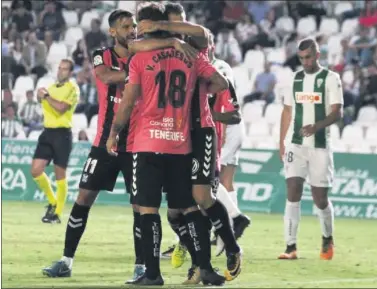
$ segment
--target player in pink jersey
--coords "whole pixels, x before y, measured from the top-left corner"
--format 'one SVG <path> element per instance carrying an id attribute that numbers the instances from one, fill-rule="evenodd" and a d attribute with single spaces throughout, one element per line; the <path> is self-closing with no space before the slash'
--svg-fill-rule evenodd
<path id="1" fill-rule="evenodd" d="M 199 81 L 196 84 L 192 105 L 193 119 L 192 141 L 193 149 L 193 166 L 192 171 L 193 195 L 196 201 L 200 206 L 205 214 L 209 216 L 208 224 L 212 222 L 219 233 L 226 240 L 227 254 L 228 257 L 226 275 L 228 280 L 232 280 L 237 277 L 240 271 L 241 262 L 240 249 L 235 240 L 229 221 L 226 210 L 221 203 L 219 203 L 211 192 L 216 185 L 215 167 L 216 153 L 216 134 L 208 101 L 205 80 L 201 85 Z M 159 23 L 147 22 L 140 21 L 139 26 L 143 31 L 165 30 L 173 31 L 183 37 L 182 32 L 189 36 L 198 36 L 182 30 L 176 32 L 172 26 L 169 30 L 166 23 Z M 181 5 L 176 3 L 169 3 L 165 5 L 170 11 L 168 15 L 170 21 L 176 21 L 173 23 L 182 23 L 185 19 L 185 14 Z M 168 219 L 173 229 L 179 236 L 182 243 L 187 246 L 190 246 L 183 241 L 180 233 L 173 227 L 184 228 L 184 221 L 175 210 L 168 209 Z M 187 284 L 194 284 L 198 283 L 198 269 L 193 266 L 189 271 Z M 173 267 L 177 263 L 181 265 L 183 262 L 176 262 L 176 260 L 184 258 L 175 258 L 183 255 L 178 253 L 182 252 L 182 246 L 179 244 L 175 249 L 172 256 Z M 208 38 L 207 43 L 197 42 L 197 37 L 195 37 L 194 43 L 207 54 L 208 50 Z"/>
<path id="2" fill-rule="evenodd" d="M 132 191 L 140 208 L 141 218 L 141 231 L 146 269 L 145 275 L 134 282 L 135 285 L 160 285 L 164 284 L 159 267 L 159 254 L 161 238 L 161 222 L 158 212 L 161 200 L 161 191 L 164 187 L 168 197 L 168 206 L 182 211 L 189 226 L 191 236 L 194 240 L 197 256 L 201 269 L 201 277 L 204 284 L 221 285 L 225 279 L 214 271 L 210 263 L 209 253 L 206 245 L 202 245 L 204 233 L 207 229 L 202 220 L 202 215 L 198 210 L 191 193 L 191 162 L 190 115 L 192 92 L 197 76 L 209 80 L 209 90 L 213 93 L 227 88 L 227 82 L 208 62 L 202 55 L 195 61 L 190 61 L 181 53 L 172 48 L 137 54 L 131 60 L 129 66 L 130 70 L 129 81 L 125 88 L 123 100 L 117 113 L 107 145 L 108 152 L 112 154 L 112 150 L 116 143 L 116 136 L 128 121 L 136 100 L 140 112 L 136 128 L 133 149 L 133 159 L 134 169 Z M 138 11 L 138 20 L 148 19 L 156 21 L 164 19 L 164 6 L 157 3 L 148 3 Z M 159 32 L 143 36 L 148 37 L 162 37 L 163 33 Z"/>

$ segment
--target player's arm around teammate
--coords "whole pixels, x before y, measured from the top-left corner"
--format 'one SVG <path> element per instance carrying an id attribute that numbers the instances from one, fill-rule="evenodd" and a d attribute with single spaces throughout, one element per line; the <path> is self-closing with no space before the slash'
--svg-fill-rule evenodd
<path id="1" fill-rule="evenodd" d="M 64 208 L 68 187 L 66 177 L 66 170 L 72 146 L 72 134 L 71 130 L 72 124 L 72 118 L 76 105 L 78 101 L 80 92 L 78 87 L 74 82 L 70 81 L 73 69 L 73 61 L 64 58 L 60 63 L 58 70 L 58 82 L 52 85 L 48 88 L 39 88 L 37 95 L 38 99 L 42 104 L 44 120 L 44 130 L 40 136 L 38 142 L 31 166 L 31 173 L 38 186 L 45 194 L 49 204 L 45 215 L 41 220 L 46 223 L 60 223 L 61 214 Z M 53 192 L 49 178 L 44 171 L 51 160 L 53 160 L 57 187 L 56 198 Z"/>

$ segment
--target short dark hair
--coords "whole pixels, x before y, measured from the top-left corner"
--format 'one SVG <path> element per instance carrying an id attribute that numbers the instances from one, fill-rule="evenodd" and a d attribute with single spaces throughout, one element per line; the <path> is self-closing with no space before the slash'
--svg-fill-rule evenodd
<path id="1" fill-rule="evenodd" d="M 143 20 L 162 21 L 167 21 L 168 19 L 167 15 L 165 13 L 165 7 L 163 4 L 155 2 L 147 2 L 149 3 L 142 4 L 140 8 L 137 13 L 137 20 L 138 22 Z M 149 37 L 165 37 L 169 35 L 170 34 L 164 31 L 154 31 L 156 32 L 149 33 L 144 36 Z"/>
<path id="2" fill-rule="evenodd" d="M 183 7 L 180 3 L 169 2 L 165 4 L 165 13 L 167 18 L 170 14 L 180 14 L 185 13 L 185 11 Z"/>
<path id="3" fill-rule="evenodd" d="M 74 69 L 74 63 L 71 59 L 65 58 L 66 59 L 62 59 L 61 62 L 65 62 L 70 64 L 70 71 L 72 72 Z"/>
<path id="4" fill-rule="evenodd" d="M 114 11 L 109 15 L 108 22 L 108 23 L 110 27 L 114 27 L 115 24 L 117 20 L 125 17 L 128 18 L 132 18 L 134 15 L 130 12 L 125 10 L 121 10 L 119 9 Z"/>
<path id="5" fill-rule="evenodd" d="M 311 38 L 306 38 L 308 39 L 303 39 L 303 40 L 299 42 L 298 49 L 301 51 L 311 48 L 314 51 L 319 52 L 318 44 L 315 40 Z"/>

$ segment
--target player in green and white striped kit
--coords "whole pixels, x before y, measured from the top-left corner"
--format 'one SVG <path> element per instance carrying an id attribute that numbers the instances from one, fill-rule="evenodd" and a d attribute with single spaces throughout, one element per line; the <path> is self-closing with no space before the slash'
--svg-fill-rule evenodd
<path id="1" fill-rule="evenodd" d="M 284 107 L 281 119 L 280 146 L 280 154 L 284 164 L 285 175 L 287 187 L 287 197 L 284 220 L 286 251 L 280 255 L 278 259 L 297 259 L 297 233 L 300 217 L 300 204 L 304 181 L 308 176 L 312 192 L 313 200 L 318 209 L 318 213 L 322 231 L 322 247 L 320 255 L 321 259 L 331 260 L 333 256 L 333 246 L 334 210 L 331 202 L 328 198 L 328 191 L 332 187 L 334 166 L 333 161 L 333 153 L 331 149 L 329 126 L 335 123 L 342 117 L 343 101 L 342 85 L 338 74 L 320 66 L 318 60 L 320 55 L 318 44 L 312 39 L 305 39 L 300 42 L 298 48 L 298 55 L 304 70 L 296 71 L 289 91 L 284 97 Z"/>

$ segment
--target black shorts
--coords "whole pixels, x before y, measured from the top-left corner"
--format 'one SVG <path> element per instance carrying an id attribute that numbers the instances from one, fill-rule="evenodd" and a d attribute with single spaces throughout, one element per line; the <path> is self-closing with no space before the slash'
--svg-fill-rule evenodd
<path id="1" fill-rule="evenodd" d="M 161 203 L 162 193 L 162 189 L 167 195 L 168 208 L 181 209 L 185 209 L 196 205 L 192 195 L 191 171 L 192 165 L 192 155 L 186 155 L 159 154 L 147 152 L 133 153 L 134 177 L 133 175 L 132 193 L 136 199 L 136 203 L 141 206 L 148 207 L 159 208 Z"/>
<path id="2" fill-rule="evenodd" d="M 52 159 L 54 164 L 58 166 L 63 168 L 67 168 L 70 154 L 72 149 L 72 134 L 71 129 L 67 128 L 45 128 L 39 137 L 36 149 L 34 154 L 33 159 L 41 159 L 48 160 L 49 164 Z"/>
<path id="3" fill-rule="evenodd" d="M 216 164 L 217 142 L 217 136 L 214 128 L 209 127 L 207 128 L 201 128 L 193 129 L 191 134 L 192 138 L 192 152 L 193 156 L 192 167 L 192 180 L 193 184 L 204 185 L 212 185 L 215 179 Z"/>
<path id="4" fill-rule="evenodd" d="M 99 191 L 104 190 L 109 191 L 113 191 L 119 172 L 122 172 L 127 192 L 130 194 L 132 178 L 132 154 L 127 152 L 119 152 L 117 157 L 109 155 L 105 148 L 95 147 L 93 145 L 84 166 L 80 181 L 79 188 L 94 191 Z M 130 201 L 133 205 L 134 199 L 131 193 L 130 196 Z"/>

